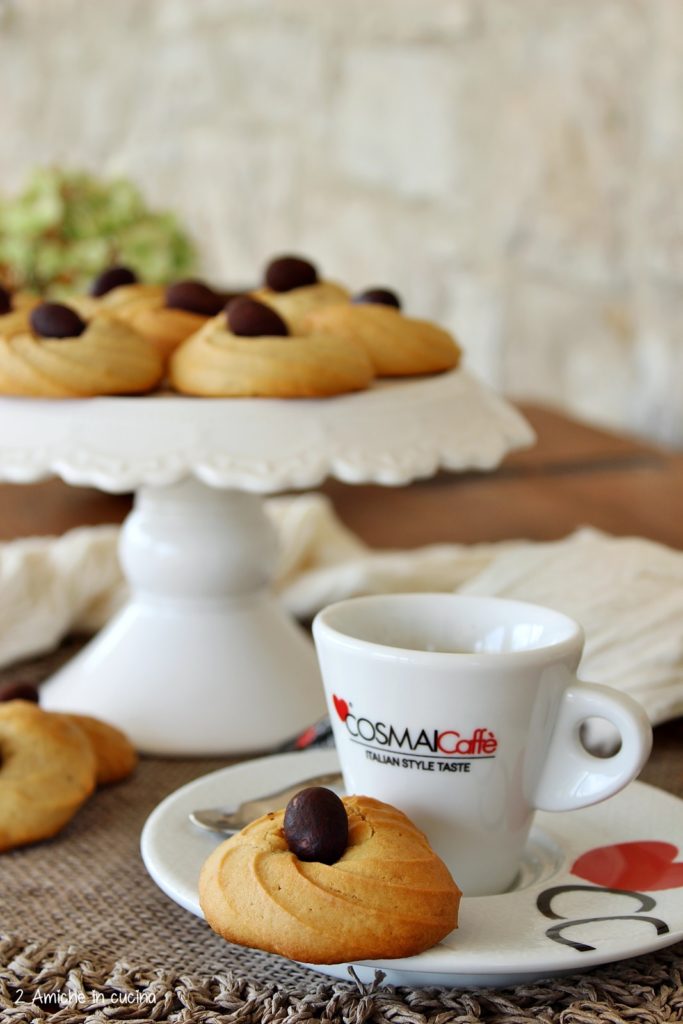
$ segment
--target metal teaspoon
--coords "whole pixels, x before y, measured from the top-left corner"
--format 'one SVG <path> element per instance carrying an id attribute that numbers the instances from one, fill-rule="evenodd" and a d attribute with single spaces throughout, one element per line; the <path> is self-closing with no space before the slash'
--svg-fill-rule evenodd
<path id="1" fill-rule="evenodd" d="M 302 780 L 275 792 L 244 801 L 233 812 L 226 812 L 219 808 L 200 809 L 189 813 L 189 819 L 196 826 L 204 830 L 230 835 L 241 829 L 262 815 L 282 807 L 299 791 L 310 786 L 336 786 L 342 784 L 342 775 L 338 773 L 329 773 Z"/>

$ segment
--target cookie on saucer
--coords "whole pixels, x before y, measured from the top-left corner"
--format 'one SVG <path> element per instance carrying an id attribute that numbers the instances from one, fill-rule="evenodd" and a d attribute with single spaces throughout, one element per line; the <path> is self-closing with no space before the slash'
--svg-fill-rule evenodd
<path id="1" fill-rule="evenodd" d="M 199 880 L 200 905 L 211 928 L 230 941 L 308 963 L 331 963 L 412 956 L 431 947 L 457 926 L 460 891 L 443 862 L 432 850 L 425 836 L 400 810 L 363 795 L 339 798 L 328 790 L 312 789 L 296 795 L 286 809 L 263 816 L 236 835 L 220 844 L 204 863 Z"/>

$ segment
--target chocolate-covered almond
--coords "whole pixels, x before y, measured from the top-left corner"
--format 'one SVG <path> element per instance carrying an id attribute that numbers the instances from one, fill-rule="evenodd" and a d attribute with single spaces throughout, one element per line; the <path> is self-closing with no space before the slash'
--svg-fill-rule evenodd
<path id="1" fill-rule="evenodd" d="M 226 311 L 226 320 L 228 328 L 235 335 L 246 337 L 271 336 L 287 336 L 289 332 L 286 324 L 276 311 L 256 300 L 243 296 L 233 299 L 228 305 Z"/>
<path id="2" fill-rule="evenodd" d="M 287 292 L 297 288 L 315 284 L 318 280 L 317 270 L 312 263 L 302 258 L 294 256 L 283 256 L 273 260 L 268 264 L 265 274 L 265 284 L 274 291 L 281 292 Z"/>
<path id="3" fill-rule="evenodd" d="M 23 700 L 30 701 L 35 703 L 39 703 L 39 693 L 37 688 L 33 683 L 17 681 L 6 683 L 0 686 L 0 702 L 6 702 L 14 700 Z"/>
<path id="4" fill-rule="evenodd" d="M 33 309 L 30 314 L 30 325 L 34 333 L 40 337 L 46 338 L 57 339 L 76 337 L 82 334 L 86 328 L 86 324 L 74 310 L 67 306 L 58 303 L 44 302 Z"/>
<path id="5" fill-rule="evenodd" d="M 112 266 L 99 274 L 92 283 L 90 289 L 90 294 L 95 297 L 100 297 L 104 295 L 118 287 L 137 283 L 138 278 L 134 271 L 127 267 L 123 266 Z"/>
<path id="6" fill-rule="evenodd" d="M 381 287 L 373 287 L 362 292 L 354 296 L 351 301 L 355 304 L 380 304 L 394 307 L 401 310 L 401 302 L 397 294 L 393 291 L 389 289 Z"/>
<path id="7" fill-rule="evenodd" d="M 184 280 L 167 287 L 165 303 L 168 308 L 178 309 L 208 317 L 217 315 L 223 308 L 225 304 L 225 295 L 216 292 L 201 281 L 193 280 Z"/>
<path id="8" fill-rule="evenodd" d="M 334 792 L 323 787 L 310 787 L 300 791 L 289 802 L 285 810 L 283 829 L 288 848 L 302 861 L 315 861 L 330 865 L 339 860 L 348 845 L 348 817 L 343 802 Z"/>
<path id="9" fill-rule="evenodd" d="M 13 306 L 11 293 L 4 287 L 0 284 L 0 315 L 4 315 L 12 311 Z"/>

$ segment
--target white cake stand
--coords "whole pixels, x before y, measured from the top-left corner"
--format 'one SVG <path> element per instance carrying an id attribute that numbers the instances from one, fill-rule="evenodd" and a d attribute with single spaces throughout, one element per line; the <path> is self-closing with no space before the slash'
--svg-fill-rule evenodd
<path id="1" fill-rule="evenodd" d="M 129 602 L 85 649 L 46 683 L 41 699 L 47 708 L 88 712 L 123 728 L 142 752 L 166 755 L 236 754 L 263 750 L 292 737 L 323 712 L 324 704 L 313 647 L 304 632 L 289 619 L 269 590 L 277 544 L 258 495 L 318 486 L 329 475 L 346 482 L 401 485 L 439 470 L 493 469 L 508 451 L 533 443 L 533 431 L 515 409 L 460 369 L 440 376 L 377 385 L 365 392 L 321 400 L 207 400 L 160 394 L 147 398 L 103 398 L 72 400 L 0 399 L 0 480 L 27 484 L 56 474 L 70 484 L 94 486 L 109 492 L 136 491 L 135 505 L 122 530 L 119 556 L 132 593 Z"/>

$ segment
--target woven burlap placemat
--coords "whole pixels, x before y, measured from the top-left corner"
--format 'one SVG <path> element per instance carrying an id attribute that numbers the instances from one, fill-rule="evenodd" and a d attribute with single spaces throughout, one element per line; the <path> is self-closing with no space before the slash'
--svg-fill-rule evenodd
<path id="1" fill-rule="evenodd" d="M 87 1020 L 241 1021 L 268 1024 L 281 1021 L 434 1022 L 560 1021 L 564 1024 L 630 1021 L 645 1024 L 683 1020 L 683 944 L 577 975 L 505 990 L 393 989 L 377 978 L 373 986 L 362 986 L 351 977 L 348 982 L 335 982 L 282 959 L 226 943 L 164 895 L 146 874 L 139 851 L 139 834 L 148 815 L 163 797 L 190 780 L 229 764 L 229 760 L 142 760 L 133 778 L 99 791 L 56 839 L 2 855 L 0 859 L 0 1022 L 51 1020 L 73 1024 Z M 10 675 L 37 678 L 55 664 L 52 658 L 29 672 L 17 670 Z M 663 756 L 663 773 L 668 777 L 672 757 Z M 681 730 L 673 729 L 672 738 L 677 750 Z"/>
<path id="2" fill-rule="evenodd" d="M 379 986 L 369 990 L 354 983 L 334 983 L 285 960 L 225 943 L 203 924 L 164 896 L 145 872 L 139 852 L 139 834 L 147 816 L 160 799 L 193 778 L 224 765 L 226 761 L 169 761 L 143 759 L 133 779 L 98 792 L 57 839 L 5 854 L 0 862 L 0 899 L 3 940 L 0 946 L 0 1007 L 7 1022 L 51 1019 L 73 1023 L 90 1019 L 269 1022 L 292 1019 L 296 1021 L 373 1020 L 446 1021 L 552 1020 L 559 1016 L 563 1023 L 630 1020 L 646 1024 L 683 1019 L 683 945 L 580 975 L 504 991 L 468 992 L 441 989 L 399 990 Z"/>

